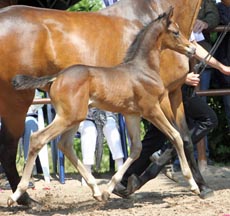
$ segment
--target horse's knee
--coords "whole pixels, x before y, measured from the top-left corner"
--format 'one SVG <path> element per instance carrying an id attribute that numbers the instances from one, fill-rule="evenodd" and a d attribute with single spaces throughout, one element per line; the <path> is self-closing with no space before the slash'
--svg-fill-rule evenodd
<path id="1" fill-rule="evenodd" d="M 139 158 L 142 150 L 142 145 L 136 145 L 136 146 L 131 148 L 131 155 L 130 156 L 135 160 Z"/>
<path id="2" fill-rule="evenodd" d="M 44 143 L 43 145 L 42 141 L 39 136 L 38 137 L 35 133 L 31 135 L 30 139 L 30 143 L 29 154 L 32 155 L 38 154 L 39 150 L 43 147 Z"/>

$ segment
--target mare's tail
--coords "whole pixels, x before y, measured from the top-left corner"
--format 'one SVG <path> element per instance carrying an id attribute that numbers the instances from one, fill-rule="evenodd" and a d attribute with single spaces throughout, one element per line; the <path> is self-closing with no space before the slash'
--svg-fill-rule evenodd
<path id="1" fill-rule="evenodd" d="M 45 87 L 48 83 L 51 83 L 56 79 L 57 75 L 58 74 L 53 75 L 40 77 L 36 77 L 28 75 L 17 75 L 12 79 L 12 83 L 13 87 L 17 90 L 30 89 L 41 88 Z"/>

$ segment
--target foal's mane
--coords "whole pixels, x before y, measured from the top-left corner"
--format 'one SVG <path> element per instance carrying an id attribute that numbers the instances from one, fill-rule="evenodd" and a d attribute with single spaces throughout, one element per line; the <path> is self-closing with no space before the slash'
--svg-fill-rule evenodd
<path id="1" fill-rule="evenodd" d="M 141 49 L 141 43 L 143 40 L 146 33 L 147 31 L 148 33 L 148 29 L 152 27 L 152 24 L 155 26 L 153 27 L 156 28 L 158 27 L 157 22 L 159 23 L 159 21 L 166 17 L 167 14 L 166 13 L 162 13 L 155 19 L 148 24 L 143 27 L 137 34 L 134 40 L 129 47 L 126 53 L 126 55 L 123 61 L 123 63 L 125 63 L 133 59 L 137 51 L 137 50 Z M 158 31 L 156 31 L 156 33 L 152 39 L 152 40 L 156 40 L 157 36 L 160 32 Z M 157 23 L 155 24 L 152 23 Z"/>

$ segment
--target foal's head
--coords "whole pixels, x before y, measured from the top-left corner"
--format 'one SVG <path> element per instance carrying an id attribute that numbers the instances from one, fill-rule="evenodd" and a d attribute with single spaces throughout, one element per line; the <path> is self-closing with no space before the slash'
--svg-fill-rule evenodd
<path id="1" fill-rule="evenodd" d="M 184 35 L 180 32 L 178 24 L 174 22 L 172 18 L 173 14 L 173 9 L 171 6 L 168 11 L 162 14 L 156 19 L 151 22 L 141 30 L 129 48 L 126 57 L 124 61 L 126 62 L 140 55 L 144 58 L 149 55 L 152 55 L 154 51 L 159 51 L 168 48 L 188 56 L 192 55 L 196 52 L 194 47 Z"/>
<path id="2" fill-rule="evenodd" d="M 180 31 L 178 24 L 174 22 L 172 18 L 173 14 L 173 9 L 171 6 L 167 12 L 159 16 L 159 21 L 161 21 L 165 29 L 162 33 L 161 49 L 165 49 L 168 48 L 174 50 L 178 52 L 186 55 L 189 56 L 193 55 L 195 52 L 195 47 L 189 41 Z"/>

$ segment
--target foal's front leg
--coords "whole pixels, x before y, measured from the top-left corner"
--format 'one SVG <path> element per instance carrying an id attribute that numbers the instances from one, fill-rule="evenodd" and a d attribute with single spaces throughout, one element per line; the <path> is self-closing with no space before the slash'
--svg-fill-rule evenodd
<path id="1" fill-rule="evenodd" d="M 102 196 L 101 192 L 96 182 L 96 180 L 92 174 L 88 172 L 84 165 L 82 163 L 77 156 L 73 148 L 73 142 L 74 136 L 78 128 L 79 124 L 77 124 L 77 126 L 61 135 L 61 138 L 58 144 L 58 147 L 65 155 L 79 172 L 85 180 L 88 185 L 91 189 L 93 193 L 93 196 L 96 200 L 101 201 L 102 201 L 101 195 Z"/>
<path id="2" fill-rule="evenodd" d="M 124 174 L 129 167 L 140 155 L 142 148 L 142 144 L 140 138 L 140 117 L 136 115 L 126 115 L 125 117 L 127 129 L 131 140 L 131 148 L 129 157 L 126 160 L 123 165 L 112 177 L 110 181 L 107 186 L 107 188 L 103 193 L 102 197 L 104 201 L 107 201 L 113 190 L 118 182 L 120 182 Z"/>
<path id="3" fill-rule="evenodd" d="M 177 151 L 181 166 L 182 172 L 185 178 L 188 182 L 191 187 L 191 191 L 195 192 L 196 194 L 200 194 L 199 188 L 198 187 L 193 177 L 187 161 L 183 147 L 183 142 L 179 133 L 169 122 L 165 116 L 159 104 L 156 104 L 152 112 L 145 113 L 143 117 L 151 122 L 166 135 L 169 139 L 174 145 Z"/>

